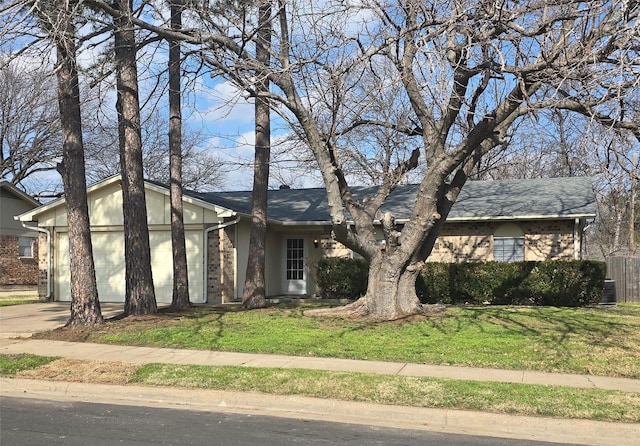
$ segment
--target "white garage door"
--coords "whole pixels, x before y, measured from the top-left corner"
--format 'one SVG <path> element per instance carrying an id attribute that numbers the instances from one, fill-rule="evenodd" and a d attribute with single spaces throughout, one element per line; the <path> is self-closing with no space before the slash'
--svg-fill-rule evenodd
<path id="1" fill-rule="evenodd" d="M 97 283 L 100 302 L 124 302 L 125 288 L 124 234 L 119 232 L 93 232 L 92 239 Z M 152 268 L 157 303 L 170 303 L 172 298 L 172 291 L 173 287 L 171 238 L 169 231 L 151 231 L 150 236 Z M 190 298 L 193 303 L 204 303 L 203 286 L 203 260 L 202 233 L 198 231 L 186 231 L 186 241 Z M 57 300 L 70 301 L 70 279 L 68 249 L 68 234 L 60 232 L 57 236 L 56 275 L 56 284 L 55 291 Z"/>

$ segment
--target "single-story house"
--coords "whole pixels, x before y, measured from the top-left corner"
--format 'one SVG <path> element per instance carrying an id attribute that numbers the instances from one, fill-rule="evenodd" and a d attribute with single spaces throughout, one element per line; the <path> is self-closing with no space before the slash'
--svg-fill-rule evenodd
<path id="1" fill-rule="evenodd" d="M 583 228 L 596 214 L 594 194 L 589 177 L 548 179 L 468 182 L 452 210 L 430 260 L 449 261 L 576 259 L 582 254 Z M 188 260 L 190 298 L 194 303 L 235 301 L 241 298 L 248 256 L 251 204 L 251 192 L 186 192 L 184 198 L 184 217 Z M 313 295 L 317 292 L 312 265 L 324 256 L 352 256 L 349 250 L 332 239 L 325 189 L 282 189 L 269 191 L 266 257 L 266 292 L 268 296 L 289 295 Z M 88 187 L 89 210 L 99 293 L 101 301 L 124 301 L 124 253 L 121 179 L 116 175 Z M 64 200 L 60 199 L 20 215 L 19 220 L 42 228 L 41 244 L 49 237 L 48 287 L 44 282 L 41 291 L 56 300 L 69 300 L 69 275 L 68 240 Z M 172 291 L 172 268 L 169 191 L 165 185 L 149 181 L 145 182 L 154 282 L 158 302 L 170 302 Z M 409 217 L 417 185 L 404 185 L 396 190 L 384 209 L 393 212 L 399 225 Z M 356 189 L 357 196 L 366 196 L 367 188 Z"/>
<path id="2" fill-rule="evenodd" d="M 18 221 L 14 220 L 14 216 L 31 210 L 41 205 L 39 202 L 5 179 L 0 179 L 0 286 L 6 287 L 27 285 L 34 286 L 38 283 L 38 239 L 39 233 L 37 229 L 25 227 Z"/>

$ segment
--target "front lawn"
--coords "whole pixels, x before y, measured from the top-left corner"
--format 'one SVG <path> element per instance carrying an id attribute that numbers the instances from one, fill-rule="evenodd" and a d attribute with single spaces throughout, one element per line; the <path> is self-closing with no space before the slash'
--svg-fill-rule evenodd
<path id="1" fill-rule="evenodd" d="M 151 316 L 112 321 L 97 329 L 62 329 L 39 336 L 49 338 L 133 345 L 344 358 L 532 370 L 640 378 L 640 305 L 621 305 L 614 307 L 573 308 L 537 307 L 451 307 L 445 312 L 425 318 L 383 323 L 336 318 L 305 317 L 302 312 L 310 307 L 278 305 L 264 310 L 242 311 L 236 307 L 219 308 L 197 307 L 183 314 L 164 312 Z"/>

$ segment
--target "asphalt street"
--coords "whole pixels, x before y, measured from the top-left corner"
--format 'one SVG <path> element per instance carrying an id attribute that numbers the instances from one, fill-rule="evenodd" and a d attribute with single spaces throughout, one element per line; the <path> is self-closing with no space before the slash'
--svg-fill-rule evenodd
<path id="1" fill-rule="evenodd" d="M 227 446 L 256 445 L 264 446 L 332 444 L 350 446 L 362 445 L 449 446 L 557 446 L 561 444 L 551 443 L 405 430 L 338 423 L 254 415 L 117 405 L 4 397 L 0 401 L 0 444 L 8 446 L 44 446 L 60 444 L 67 446 L 160 446 L 170 445 L 193 446 L 223 445 Z"/>

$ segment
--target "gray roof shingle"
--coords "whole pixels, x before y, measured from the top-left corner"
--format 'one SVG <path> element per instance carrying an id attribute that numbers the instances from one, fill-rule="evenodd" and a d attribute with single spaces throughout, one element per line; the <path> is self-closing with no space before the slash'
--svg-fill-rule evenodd
<path id="1" fill-rule="evenodd" d="M 595 217 L 596 213 L 595 197 L 590 178 L 584 177 L 572 177 L 570 178 L 550 178 L 519 180 L 472 181 L 466 183 L 447 220 L 464 221 L 486 219 L 525 219 Z M 271 221 L 285 223 L 326 223 L 330 221 L 326 192 L 324 188 L 288 189 L 270 190 L 268 194 L 268 217 Z M 202 193 L 188 192 L 189 195 L 230 210 L 247 215 L 251 213 L 251 191 L 240 192 L 214 192 Z M 417 185 L 398 186 L 381 210 L 392 212 L 398 222 L 409 218 L 414 204 Z M 372 187 L 357 187 L 352 189 L 356 198 L 361 199 L 371 194 L 376 189 Z"/>

